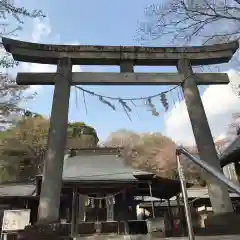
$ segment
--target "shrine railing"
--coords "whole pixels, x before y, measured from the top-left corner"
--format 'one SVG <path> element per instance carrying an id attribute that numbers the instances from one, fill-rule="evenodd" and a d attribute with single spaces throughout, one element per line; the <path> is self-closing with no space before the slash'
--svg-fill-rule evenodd
<path id="1" fill-rule="evenodd" d="M 217 170 L 205 161 L 202 160 L 195 157 L 191 154 L 185 149 L 181 147 L 179 147 L 176 152 L 177 157 L 178 159 L 180 155 L 183 154 L 196 164 L 209 173 L 215 177 L 219 180 L 227 185 L 232 191 L 236 193 L 240 196 L 240 186 L 236 184 L 223 175 L 224 174 Z"/>
<path id="2" fill-rule="evenodd" d="M 177 160 L 178 172 L 181 185 L 182 193 L 184 204 L 186 219 L 188 231 L 188 234 L 189 240 L 194 240 L 195 238 L 192 224 L 191 213 L 190 207 L 188 203 L 188 197 L 186 183 L 183 169 L 180 160 L 180 155 L 182 154 L 184 155 L 193 162 L 212 175 L 220 181 L 227 185 L 229 188 L 240 196 L 240 186 L 234 183 L 224 176 L 224 174 L 219 171 L 206 162 L 202 160 L 195 157 L 191 154 L 185 149 L 181 147 L 178 147 L 176 151 Z"/>

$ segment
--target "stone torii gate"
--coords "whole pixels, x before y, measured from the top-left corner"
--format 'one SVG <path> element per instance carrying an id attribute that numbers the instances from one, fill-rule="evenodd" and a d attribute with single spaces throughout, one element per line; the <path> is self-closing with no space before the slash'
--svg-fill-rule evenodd
<path id="1" fill-rule="evenodd" d="M 45 160 L 43 178 L 39 208 L 39 222 L 52 222 L 58 220 L 60 195 L 62 184 L 62 177 L 64 154 L 66 139 L 70 90 L 70 85 L 176 85 L 182 83 L 182 87 L 194 135 L 201 159 L 206 161 L 221 172 L 221 168 L 207 119 L 197 85 L 222 84 L 228 84 L 229 80 L 227 75 L 222 73 L 205 73 L 193 74 L 191 65 L 204 65 L 224 63 L 229 61 L 238 48 L 238 43 L 234 42 L 209 46 L 197 47 L 166 47 L 168 48 L 150 47 L 85 46 L 53 45 L 32 43 L 3 38 L 2 40 L 5 48 L 12 55 L 15 60 L 19 61 L 44 64 L 57 64 L 57 73 L 18 73 L 17 78 L 17 83 L 23 85 L 55 85 L 48 141 L 48 148 Z M 210 175 L 206 175 L 209 193 L 213 209 L 215 214 L 223 214 L 233 212 L 233 208 L 229 196 L 227 187 Z M 86 72 L 76 73 L 72 73 L 72 65 L 120 65 L 120 73 L 90 73 Z M 134 66 L 177 66 L 178 73 L 134 73 Z"/>

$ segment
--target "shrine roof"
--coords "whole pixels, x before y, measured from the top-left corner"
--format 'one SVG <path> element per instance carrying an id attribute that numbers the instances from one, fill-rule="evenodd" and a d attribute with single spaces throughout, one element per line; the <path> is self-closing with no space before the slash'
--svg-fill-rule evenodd
<path id="1" fill-rule="evenodd" d="M 141 175 L 151 174 L 151 173 L 144 171 L 137 170 L 130 166 L 128 166 L 124 163 L 124 159 L 119 155 L 118 149 L 110 148 L 98 148 L 94 149 L 82 149 L 76 152 L 76 156 L 69 157 L 65 158 L 64 164 L 63 175 L 63 180 L 66 181 L 133 181 L 137 180 L 134 176 L 134 174 Z"/>
<path id="2" fill-rule="evenodd" d="M 35 195 L 35 191 L 36 187 L 34 183 L 24 183 L 10 182 L 12 183 L 8 183 L 2 184 L 0 186 L 0 197 L 24 197 L 33 196 Z"/>
<path id="3" fill-rule="evenodd" d="M 96 185 L 104 183 L 109 184 L 109 183 L 124 184 L 132 183 L 137 187 L 136 194 L 140 194 L 140 196 L 149 196 L 149 187 L 148 182 L 154 174 L 145 171 L 137 170 L 132 167 L 125 164 L 123 159 L 119 153 L 119 149 L 115 148 L 103 148 L 89 149 L 74 150 L 70 152 L 70 154 L 66 155 L 64 160 L 63 175 L 63 180 L 64 184 L 71 185 L 76 183 L 87 184 L 87 185 L 91 184 Z M 152 194 L 156 197 L 166 199 L 170 198 L 180 192 L 180 184 L 178 180 L 174 180 L 158 177 L 154 177 L 152 180 Z M 37 197 L 35 192 L 36 186 L 34 183 L 14 183 L 10 184 L 0 184 L 0 197 Z M 137 175 L 137 178 L 133 177 Z"/>

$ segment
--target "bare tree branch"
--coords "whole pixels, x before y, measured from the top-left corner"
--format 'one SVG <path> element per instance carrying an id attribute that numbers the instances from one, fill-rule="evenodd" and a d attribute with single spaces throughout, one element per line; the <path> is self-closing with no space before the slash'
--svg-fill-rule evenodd
<path id="1" fill-rule="evenodd" d="M 239 38 L 240 26 L 240 5 L 238 1 L 224 1 L 224 3 L 220 1 L 203 0 L 197 1 L 193 6 L 189 6 L 182 0 L 170 0 L 163 4 L 151 5 L 145 11 L 146 19 L 140 23 L 138 31 L 141 40 L 154 39 L 160 39 L 165 37 L 169 37 L 177 44 L 185 44 L 195 40 L 198 41 L 200 40 L 202 44 L 212 41 L 227 41 Z"/>
<path id="2" fill-rule="evenodd" d="M 12 120 L 15 115 L 22 111 L 18 104 L 33 97 L 37 94 L 33 93 L 27 95 L 25 91 L 29 86 L 22 86 L 16 85 L 15 79 L 10 75 L 6 73 L 0 73 L 0 114 L 1 128 L 5 126 L 9 127 L 9 124 Z M 24 18 L 44 18 L 45 16 L 43 12 L 35 9 L 31 11 L 29 11 L 23 7 L 19 7 L 5 0 L 0 0 L 0 7 L 2 15 L 1 17 L 7 19 L 11 17 L 16 21 L 17 25 L 15 26 L 9 25 L 8 23 L 0 24 L 0 37 L 16 35 L 19 30 L 21 30 L 24 23 Z M 4 51 L 1 43 L 0 47 L 2 50 L 0 58 L 0 65 L 1 69 L 6 69 L 15 67 L 19 64 L 13 60 L 10 54 Z"/>

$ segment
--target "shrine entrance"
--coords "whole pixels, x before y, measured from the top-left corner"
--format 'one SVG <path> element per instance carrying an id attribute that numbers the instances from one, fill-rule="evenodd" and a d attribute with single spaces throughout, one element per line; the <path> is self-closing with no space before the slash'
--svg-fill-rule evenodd
<path id="1" fill-rule="evenodd" d="M 229 80 L 227 74 L 221 73 L 194 73 L 192 69 L 192 65 L 204 65 L 224 63 L 229 61 L 238 48 L 238 41 L 218 45 L 198 47 L 169 47 L 165 48 L 157 47 L 144 47 L 84 46 L 55 45 L 39 44 L 19 41 L 6 38 L 2 38 L 5 49 L 12 55 L 15 60 L 25 62 L 45 64 L 57 64 L 57 73 L 18 73 L 17 78 L 17 83 L 23 85 L 55 85 L 48 141 L 48 148 L 45 159 L 43 180 L 42 185 L 39 208 L 39 222 L 46 222 L 48 223 L 57 221 L 59 217 L 59 202 L 62 183 L 62 175 L 67 128 L 70 90 L 71 85 L 181 85 L 198 150 L 200 154 L 200 158 L 214 166 L 216 170 L 221 171 L 220 164 L 204 109 L 198 89 L 198 85 L 222 84 L 228 84 Z M 215 214 L 223 214 L 233 212 L 233 208 L 229 197 L 228 188 L 222 183 L 207 173 L 205 177 L 207 182 L 212 207 Z M 120 65 L 120 73 L 90 73 L 86 72 L 72 73 L 72 65 Z M 134 73 L 134 66 L 176 66 L 179 73 Z"/>

